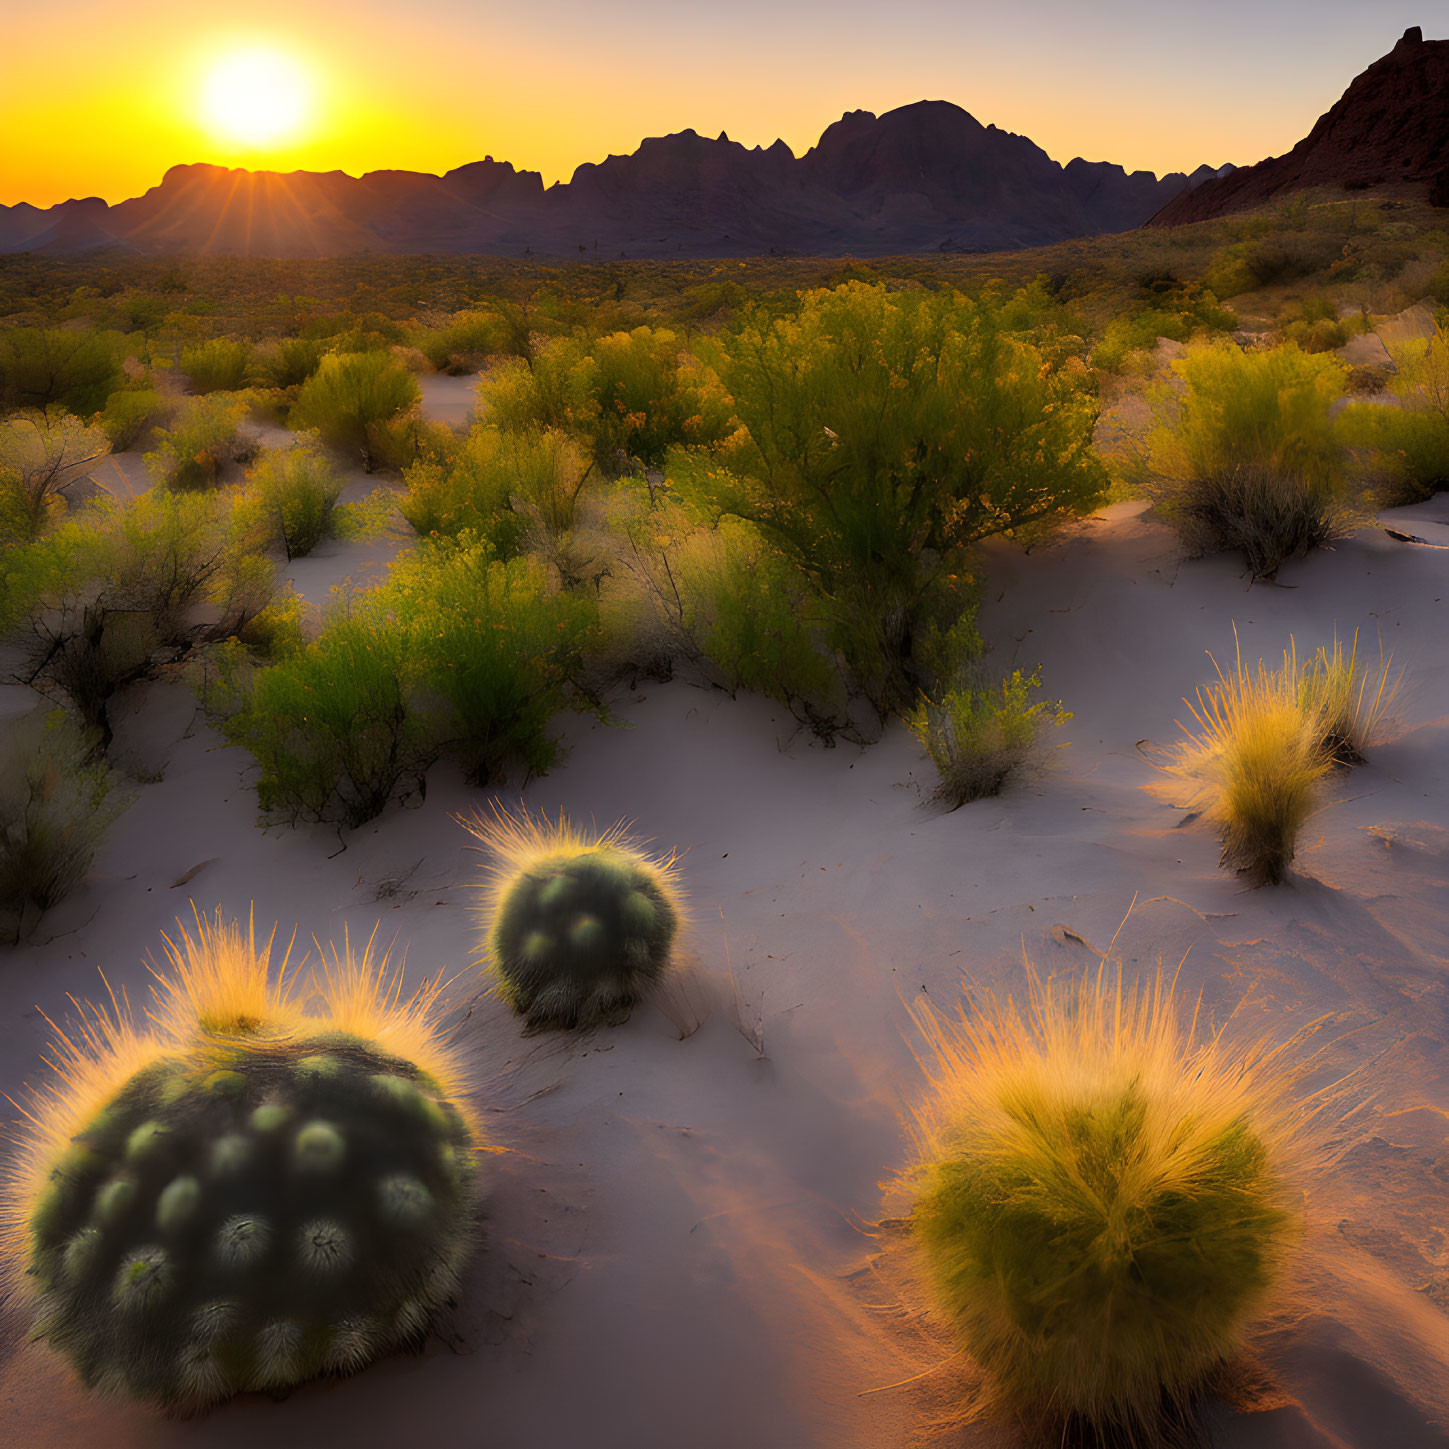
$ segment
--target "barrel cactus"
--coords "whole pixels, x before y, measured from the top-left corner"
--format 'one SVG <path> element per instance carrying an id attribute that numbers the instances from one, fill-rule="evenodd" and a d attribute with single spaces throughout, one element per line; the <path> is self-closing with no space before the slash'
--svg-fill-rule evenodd
<path id="1" fill-rule="evenodd" d="M 460 821 L 493 852 L 493 877 L 485 894 L 486 954 L 501 994 L 532 1029 L 589 1027 L 627 1014 L 667 972 L 682 916 L 673 858 L 652 858 L 619 825 L 599 835 L 582 832 L 561 815 L 556 821 L 500 811 Z"/>
<path id="2" fill-rule="evenodd" d="M 937 1304 L 998 1395 L 1015 1414 L 1052 1424 L 1052 1436 L 1096 1442 L 1158 1442 L 1159 1431 L 1181 1420 L 1208 1373 L 1241 1348 L 1244 1334 L 1278 1285 L 1297 1229 L 1290 1170 L 1298 1121 L 1286 1103 L 1281 1052 L 1233 1054 L 1218 1036 L 1196 1041 L 1165 987 L 1129 989 L 1096 973 L 1074 990 L 1038 987 L 1031 1012 L 980 1001 L 953 1026 L 922 1019 L 935 1046 L 936 1091 L 919 1118 L 918 1161 L 909 1176 L 912 1235 Z"/>
<path id="3" fill-rule="evenodd" d="M 391 1349 L 419 1339 L 434 1309 L 451 1296 L 473 1237 L 476 1129 L 458 1096 L 459 1074 L 429 1023 L 430 990 L 405 1001 L 383 955 L 335 952 L 318 987 L 327 1013 L 305 1016 L 293 991 L 268 973 L 269 946 L 217 918 L 166 943 L 174 975 L 163 977 L 153 1023 L 143 1032 L 117 1013 L 90 1012 L 83 1030 L 58 1042 L 59 1082 L 40 1104 L 7 1204 L 11 1228 L 21 1230 L 38 1334 L 67 1358 L 87 1386 L 182 1412 L 195 1411 L 241 1390 L 282 1390 L 317 1375 L 352 1372 Z"/>

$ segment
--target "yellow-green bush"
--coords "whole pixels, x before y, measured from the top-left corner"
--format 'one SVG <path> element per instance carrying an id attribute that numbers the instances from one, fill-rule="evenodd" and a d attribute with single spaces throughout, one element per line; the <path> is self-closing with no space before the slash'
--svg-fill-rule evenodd
<path id="1" fill-rule="evenodd" d="M 247 410 L 246 402 L 230 394 L 218 394 L 184 400 L 170 426 L 156 431 L 156 447 L 145 455 L 145 465 L 158 486 L 180 490 L 204 488 L 214 484 L 223 465 L 236 460 L 243 447 L 238 430 Z"/>
<path id="2" fill-rule="evenodd" d="M 1172 367 L 1179 383 L 1159 385 L 1151 395 L 1155 419 L 1146 443 L 1147 491 L 1178 530 L 1190 552 L 1241 551 L 1255 576 L 1271 577 L 1285 561 L 1326 544 L 1352 527 L 1358 512 L 1344 481 L 1344 461 L 1331 410 L 1344 393 L 1345 369 L 1333 356 L 1308 354 L 1292 344 L 1247 353 L 1225 342 L 1193 345 Z"/>
<path id="3" fill-rule="evenodd" d="M 176 403 L 150 387 L 123 388 L 111 394 L 99 416 L 98 420 L 114 451 L 128 451 L 146 440 L 155 429 L 165 425 L 175 413 Z"/>
<path id="4" fill-rule="evenodd" d="M 389 437 L 388 428 L 417 407 L 421 392 L 416 379 L 409 370 L 383 351 L 331 354 L 324 357 L 315 373 L 302 385 L 289 422 L 295 430 L 316 430 L 326 443 L 356 455 L 370 471 L 382 455 L 391 464 L 396 454 L 396 442 Z"/>
<path id="5" fill-rule="evenodd" d="M 1371 454 L 1376 471 L 1387 483 L 1387 503 L 1411 503 L 1449 486 L 1449 336 L 1439 331 L 1432 338 L 1409 341 L 1392 349 L 1396 368 L 1388 384 L 1401 405 L 1356 404 L 1346 408 L 1339 418 L 1340 435 L 1348 446 Z"/>
<path id="6" fill-rule="evenodd" d="M 1209 1375 L 1244 1349 L 1246 1333 L 1282 1282 L 1301 1224 L 1295 1189 L 1304 1112 L 1289 1102 L 1281 1049 L 1232 1048 L 1223 1034 L 1205 1031 L 1162 982 L 1131 984 L 1105 966 L 1072 982 L 1031 979 L 1028 1005 L 977 995 L 955 1020 L 917 1017 L 927 1034 L 930 1093 L 917 1115 L 915 1162 L 905 1181 L 913 1195 L 910 1228 L 934 1300 L 1002 1407 L 1053 1442 L 1122 1445 L 1164 1442 L 1187 1421 Z"/>
<path id="7" fill-rule="evenodd" d="M 122 382 L 121 362 L 126 348 L 120 334 L 62 327 L 13 327 L 0 330 L 0 401 L 4 406 L 47 409 L 53 407 L 87 418 L 103 407 L 108 397 Z"/>
<path id="8" fill-rule="evenodd" d="M 248 342 L 218 338 L 204 341 L 181 350 L 178 368 L 189 380 L 195 392 L 202 395 L 219 391 L 236 392 L 246 387 L 252 361 L 252 348 Z"/>
<path id="9" fill-rule="evenodd" d="M 910 706 L 918 689 L 938 684 L 922 676 L 914 642 L 930 625 L 947 634 L 958 620 L 939 617 L 941 600 L 960 597 L 951 582 L 966 575 L 965 549 L 985 537 L 1039 525 L 1091 507 L 1103 492 L 1104 473 L 1090 446 L 1097 405 L 1090 373 L 1003 332 L 992 308 L 951 292 L 898 292 L 854 282 L 834 291 L 805 293 L 794 316 L 752 308 L 708 352 L 744 426 L 716 451 L 672 454 L 667 474 L 681 496 L 708 517 L 731 515 L 750 522 L 810 587 L 830 647 L 842 651 L 854 683 L 884 717 Z"/>
<path id="10" fill-rule="evenodd" d="M 103 835 L 129 802 L 117 788 L 118 782 L 89 739 L 59 710 L 0 720 L 0 930 L 17 940 L 81 881 L 90 865 Z"/>
<path id="11" fill-rule="evenodd" d="M 8 498 L 6 531 L 12 539 L 37 538 L 49 521 L 65 512 L 61 490 L 110 451 L 110 443 L 103 429 L 56 410 L 44 411 L 36 409 L 17 413 L 0 422 L 0 489 Z"/>
<path id="12" fill-rule="evenodd" d="M 935 797 L 954 809 L 971 801 L 996 794 L 1040 752 L 1047 727 L 1064 725 L 1072 717 L 1059 702 L 1035 697 L 1041 689 L 1040 669 L 1026 677 L 1018 668 L 994 689 L 965 683 L 944 691 L 938 701 L 923 698 L 906 722 L 921 741 L 941 777 Z"/>

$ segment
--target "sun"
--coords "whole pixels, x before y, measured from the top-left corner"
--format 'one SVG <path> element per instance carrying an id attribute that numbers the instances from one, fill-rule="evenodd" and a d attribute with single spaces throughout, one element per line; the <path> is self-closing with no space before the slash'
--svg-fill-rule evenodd
<path id="1" fill-rule="evenodd" d="M 219 139 L 261 148 L 279 145 L 295 139 L 306 126 L 312 106 L 313 81 L 302 65 L 286 53 L 263 45 L 233 51 L 215 63 L 206 74 L 201 91 L 202 111 L 206 124 Z"/>

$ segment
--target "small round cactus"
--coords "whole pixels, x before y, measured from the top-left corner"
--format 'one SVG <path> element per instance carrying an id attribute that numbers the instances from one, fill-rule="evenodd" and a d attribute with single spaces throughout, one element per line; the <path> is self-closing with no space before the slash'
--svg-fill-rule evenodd
<path id="1" fill-rule="evenodd" d="M 675 883 L 674 861 L 649 858 L 620 826 L 592 838 L 574 829 L 562 815 L 556 823 L 522 814 L 515 818 L 497 810 L 491 820 L 478 817 L 461 822 L 494 852 L 496 867 L 486 906 L 488 955 L 501 994 L 532 1028 L 589 1026 L 627 1014 L 668 969 L 682 913 Z"/>
<path id="2" fill-rule="evenodd" d="M 245 1390 L 279 1390 L 320 1374 L 355 1371 L 383 1352 L 419 1337 L 433 1310 L 451 1296 L 473 1235 L 476 1131 L 448 1085 L 452 1066 L 429 1032 L 421 998 L 401 1003 L 381 961 L 337 955 L 320 992 L 333 1009 L 327 1018 L 306 1017 L 267 982 L 267 952 L 217 920 L 169 949 L 180 978 L 163 986 L 159 1030 L 145 1037 L 117 1020 L 93 1016 L 79 1043 L 60 1056 L 63 1085 L 40 1114 L 9 1217 L 23 1226 L 39 1334 L 68 1358 L 86 1385 L 185 1412 Z"/>

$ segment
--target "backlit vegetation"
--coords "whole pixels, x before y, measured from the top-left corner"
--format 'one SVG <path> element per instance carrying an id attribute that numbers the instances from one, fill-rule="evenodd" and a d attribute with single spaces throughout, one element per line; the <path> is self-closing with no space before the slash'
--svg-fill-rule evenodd
<path id="1" fill-rule="evenodd" d="M 1298 1112 L 1287 1100 L 1281 1049 L 1235 1048 L 1185 1007 L 1163 981 L 1132 984 L 1105 966 L 1073 983 L 1032 980 L 1029 1004 L 978 998 L 952 1020 L 918 1017 L 927 1036 L 930 1091 L 917 1119 L 911 1229 L 937 1305 L 1001 1403 L 1056 1442 L 1151 1443 L 1183 1427 L 1208 1374 L 1236 1355 L 1283 1280 L 1299 1223 L 1293 1179 Z"/>
<path id="2" fill-rule="evenodd" d="M 491 857 L 491 880 L 484 893 L 483 917 L 487 934 L 486 954 L 500 994 L 531 1027 L 590 1027 L 625 1015 L 657 984 L 668 967 L 682 912 L 673 858 L 650 858 L 621 826 L 601 833 L 580 831 L 561 815 L 557 821 L 497 812 L 491 818 L 480 815 L 459 822 L 482 842 Z"/>
<path id="3" fill-rule="evenodd" d="M 953 809 L 971 801 L 998 794 L 1007 782 L 1043 751 L 1047 731 L 1072 719 L 1059 702 L 1037 698 L 1041 685 L 1039 670 L 1028 677 L 1017 669 L 994 689 L 965 683 L 945 691 L 938 702 L 924 698 L 908 718 L 909 726 L 925 747 L 940 776 L 935 797 Z"/>
<path id="4" fill-rule="evenodd" d="M 416 406 L 420 393 L 414 375 L 384 351 L 325 355 L 316 372 L 303 383 L 288 421 L 298 430 L 315 430 L 325 442 L 358 457 L 369 470 L 397 449 L 390 433 Z"/>
<path id="5" fill-rule="evenodd" d="M 107 829 L 127 803 L 115 777 L 87 738 L 60 711 L 36 711 L 26 716 L 0 721 L 0 933 L 16 941 L 29 932 L 46 910 L 59 903 L 83 878 Z"/>
<path id="6" fill-rule="evenodd" d="M 38 1332 L 95 1392 L 141 1400 L 173 1412 L 195 1412 L 241 1391 L 284 1390 L 317 1375 L 353 1373 L 384 1353 L 421 1340 L 433 1311 L 457 1291 L 459 1269 L 472 1248 L 478 1128 L 464 1100 L 464 1075 L 432 1024 L 437 984 L 404 997 L 397 969 L 372 948 L 325 952 L 313 983 L 323 1011 L 309 1016 L 283 953 L 217 916 L 169 936 L 154 1007 L 142 1023 L 121 1009 L 91 1009 L 51 1047 L 55 1078 L 28 1106 L 26 1134 L 2 1198 L 6 1268 Z"/>

